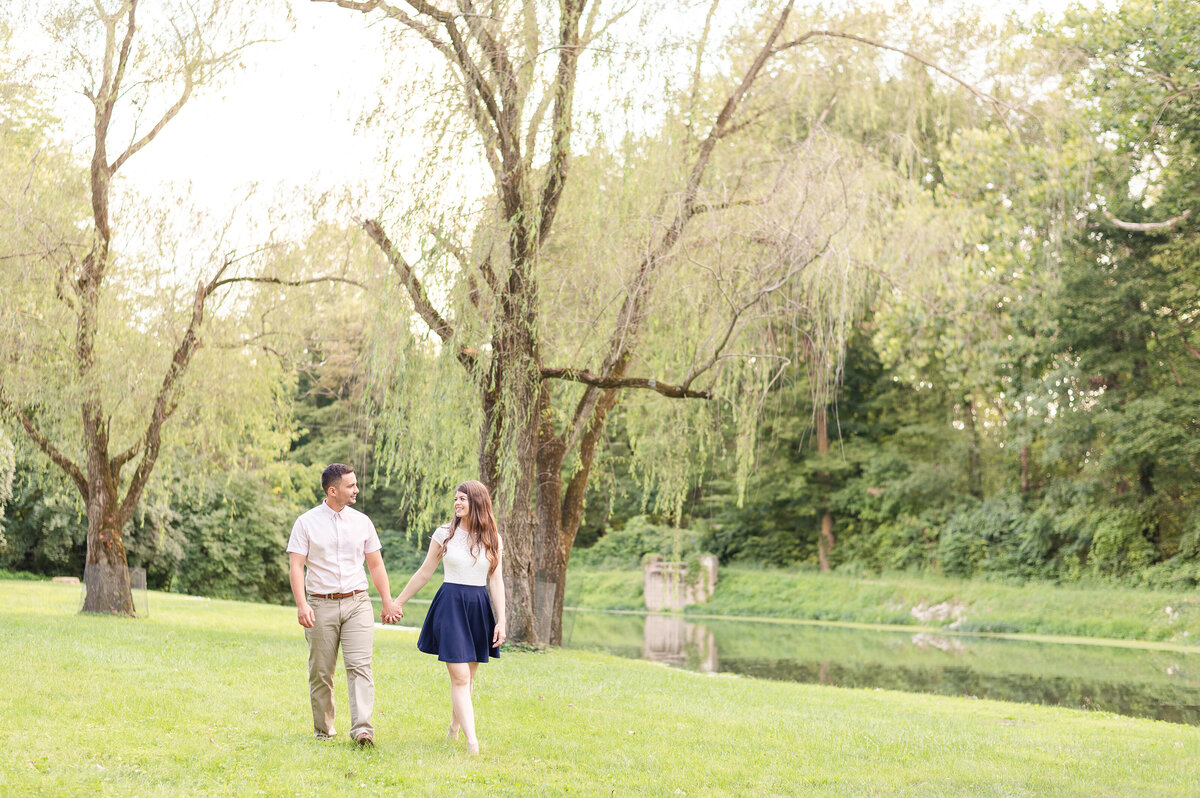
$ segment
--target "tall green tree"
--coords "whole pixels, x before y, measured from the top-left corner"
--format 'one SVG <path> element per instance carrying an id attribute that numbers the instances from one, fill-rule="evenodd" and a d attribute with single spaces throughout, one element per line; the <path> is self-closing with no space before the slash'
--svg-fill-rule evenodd
<path id="1" fill-rule="evenodd" d="M 882 42 L 797 15 L 792 2 L 777 3 L 748 18 L 738 36 L 721 36 L 717 2 L 678 47 L 672 41 L 640 51 L 631 46 L 645 28 L 670 16 L 633 23 L 627 11 L 584 0 L 494 3 L 485 9 L 464 1 L 453 11 L 436 3 L 330 0 L 344 9 L 384 17 L 439 58 L 445 82 L 432 116 L 434 133 L 458 144 L 456 166 L 478 165 L 491 184 L 466 223 L 389 235 L 388 219 L 368 218 L 363 227 L 387 256 L 414 312 L 433 335 L 432 348 L 444 351 L 462 367 L 462 375 L 438 379 L 434 391 L 457 390 L 449 405 L 478 429 L 477 471 L 498 497 L 505 537 L 510 635 L 532 643 L 559 643 L 565 569 L 580 523 L 598 446 L 610 413 L 628 392 L 647 391 L 672 399 L 734 398 L 748 440 L 753 428 L 753 402 L 736 399 L 759 395 L 778 367 L 768 324 L 749 324 L 751 319 L 796 313 L 792 279 L 825 254 L 824 246 L 848 211 L 835 182 L 821 183 L 837 157 L 813 158 L 821 143 L 793 137 L 768 152 L 740 135 L 760 121 L 775 118 L 794 81 L 784 67 L 791 55 L 831 42 L 881 48 Z M 667 77 L 664 95 L 667 121 L 662 137 L 632 133 L 611 146 L 622 158 L 592 171 L 599 184 L 585 183 L 579 129 L 597 141 L 645 112 L 588 104 L 595 83 L 647 75 L 647 61 Z M 676 430 L 675 444 L 697 426 L 693 412 L 668 403 L 653 413 L 631 413 L 657 432 Z M 406 446 L 417 420 L 412 408 L 395 410 L 393 426 Z M 665 435 L 635 445 L 647 463 L 666 454 Z M 821 101 L 791 107 L 820 128 Z M 680 473 L 666 492 L 678 506 L 689 482 Z M 446 263 L 441 281 L 462 286 L 447 297 L 431 264 Z M 633 54 L 621 64 L 604 56 L 613 52 Z M 588 213 L 572 220 L 571 207 Z"/>
<path id="2" fill-rule="evenodd" d="M 201 87 L 234 70 L 244 49 L 261 39 L 238 5 L 221 1 L 144 6 L 137 0 L 107 3 L 62 2 L 47 13 L 47 72 L 80 85 L 91 116 L 88 163 L 80 165 L 48 136 L 46 124 L 25 124 L 8 108 L 3 135 L 20 146 L 2 149 L 11 235 L 5 236 L 0 288 L 6 311 L 0 324 L 0 413 L 69 479 L 83 500 L 88 524 L 85 611 L 132 614 L 125 535 L 164 450 L 169 420 L 188 416 L 181 428 L 204 430 L 196 437 L 200 450 L 239 435 L 238 426 L 224 423 L 236 412 L 224 402 L 256 391 L 229 374 L 256 374 L 253 352 L 245 347 L 216 350 L 228 360 L 206 372 L 192 368 L 205 336 L 237 338 L 236 300 L 217 313 L 215 295 L 259 278 L 251 269 L 256 259 L 218 242 L 205 254 L 197 240 L 171 239 L 172 210 L 122 188 L 120 177 L 128 162 L 153 143 Z M 269 388 L 241 407 L 271 425 L 278 407 Z"/>
<path id="3" fill-rule="evenodd" d="M 1194 475 L 1200 464 L 1200 427 L 1198 321 L 1200 314 L 1200 190 L 1194 178 L 1200 163 L 1200 70 L 1195 57 L 1200 38 L 1195 2 L 1126 2 L 1113 9 L 1075 10 L 1047 38 L 1068 60 L 1066 91 L 1077 103 L 1098 143 L 1088 229 L 1075 239 L 1058 306 L 1063 347 L 1075 365 L 1064 421 L 1054 429 L 1053 443 L 1074 468 L 1064 474 L 1094 509 L 1074 516 L 1074 526 L 1095 573 L 1122 576 L 1175 557 L 1182 563 L 1196 557 L 1200 518 Z"/>

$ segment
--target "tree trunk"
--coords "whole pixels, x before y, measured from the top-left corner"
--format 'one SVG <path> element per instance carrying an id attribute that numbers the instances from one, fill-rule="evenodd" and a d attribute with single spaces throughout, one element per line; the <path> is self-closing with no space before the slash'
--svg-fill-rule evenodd
<path id="1" fill-rule="evenodd" d="M 536 575 L 535 544 L 538 528 L 535 506 L 537 491 L 536 468 L 540 421 L 538 411 L 542 378 L 536 328 L 537 310 L 536 287 L 529 272 L 536 257 L 529 254 L 527 237 L 514 232 L 512 250 L 526 255 L 515 259 L 501 320 L 493 337 L 493 378 L 484 387 L 485 417 L 479 464 L 481 474 L 492 493 L 505 548 L 504 562 L 508 634 L 511 640 L 539 646 L 545 643 L 536 623 Z"/>
<path id="2" fill-rule="evenodd" d="M 1020 490 L 1022 494 L 1028 492 L 1030 485 L 1030 446 L 1027 444 L 1021 446 L 1019 454 L 1020 460 Z"/>
<path id="3" fill-rule="evenodd" d="M 967 479 L 968 493 L 977 498 L 983 499 L 983 466 L 980 452 L 981 444 L 978 429 L 976 424 L 973 404 L 970 398 L 965 398 L 964 403 L 964 422 L 969 433 L 967 463 Z"/>
<path id="4" fill-rule="evenodd" d="M 91 480 L 92 494 L 87 501 L 88 532 L 87 537 L 87 552 L 84 578 L 86 591 L 82 612 L 135 616 L 122 531 L 123 525 L 115 492 L 110 492 L 102 480 Z"/>
<path id="5" fill-rule="evenodd" d="M 822 515 L 821 524 L 818 541 L 818 548 L 819 570 L 824 573 L 831 570 L 830 558 L 835 542 L 833 531 L 833 525 L 834 521 L 832 513 L 827 508 Z"/>
<path id="6" fill-rule="evenodd" d="M 823 505 L 819 510 L 821 517 L 821 523 L 817 541 L 819 566 L 820 572 L 827 572 L 831 570 L 830 558 L 834 545 L 833 525 L 834 521 L 831 510 L 828 505 L 831 480 L 829 472 L 822 471 L 818 473 L 818 481 L 821 487 Z M 815 432 L 819 457 L 823 459 L 828 456 L 830 450 L 827 420 L 827 407 L 823 404 L 816 407 Z"/>
<path id="7" fill-rule="evenodd" d="M 562 645 L 562 616 L 569 558 L 583 518 L 585 496 L 590 473 L 608 414 L 618 402 L 620 394 L 615 390 L 604 390 L 599 393 L 579 442 L 579 466 L 564 489 L 562 485 L 562 464 L 567 451 L 566 440 L 553 434 L 547 398 L 543 441 L 539 472 L 543 475 L 539 481 L 539 583 L 554 600 L 553 609 L 549 619 L 549 640 L 552 645 Z"/>
<path id="8" fill-rule="evenodd" d="M 485 426 L 480 461 L 480 472 L 493 496 L 497 519 L 504 542 L 503 564 L 506 589 L 507 629 L 509 639 L 540 646 L 544 641 L 537 635 L 534 611 L 534 543 L 537 531 L 533 502 L 535 483 L 532 469 L 505 470 L 502 464 L 503 453 L 497 449 L 503 434 L 516 437 L 509 445 L 517 446 L 519 463 L 529 463 L 533 459 L 524 455 L 524 451 L 534 445 L 536 437 L 525 424 L 515 423 L 522 407 L 521 396 L 505 390 L 508 395 L 504 400 L 506 405 L 494 413 L 493 425 L 502 425 L 497 431 Z"/>
<path id="9" fill-rule="evenodd" d="M 562 522 L 562 466 L 566 450 L 565 443 L 561 437 L 553 435 L 547 437 L 543 428 L 537 464 L 538 477 L 537 492 L 537 537 L 535 543 L 535 609 L 538 637 L 552 645 L 562 645 L 562 621 L 567 563 L 573 534 L 568 542 Z M 545 413 L 550 409 L 544 406 Z"/>

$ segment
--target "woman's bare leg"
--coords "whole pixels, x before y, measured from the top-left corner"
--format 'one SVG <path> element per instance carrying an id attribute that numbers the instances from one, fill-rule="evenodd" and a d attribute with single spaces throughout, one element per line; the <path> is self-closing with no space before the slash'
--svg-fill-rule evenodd
<path id="1" fill-rule="evenodd" d="M 478 742 L 475 731 L 474 717 L 471 694 L 472 686 L 472 663 L 446 663 L 451 683 L 451 698 L 452 714 L 465 734 L 469 753 L 478 753 Z"/>

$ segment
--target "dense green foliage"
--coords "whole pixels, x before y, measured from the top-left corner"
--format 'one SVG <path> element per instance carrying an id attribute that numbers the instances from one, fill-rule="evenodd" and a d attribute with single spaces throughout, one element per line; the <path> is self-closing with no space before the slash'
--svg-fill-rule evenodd
<path id="1" fill-rule="evenodd" d="M 810 306 L 795 313 L 795 329 L 779 329 L 774 357 L 791 363 L 765 393 L 756 432 L 740 410 L 715 402 L 720 429 L 699 428 L 685 409 L 665 417 L 645 407 L 670 400 L 644 393 L 614 409 L 595 463 L 572 563 L 594 569 L 635 567 L 647 553 L 681 560 L 712 551 L 725 563 L 814 568 L 822 518 L 832 521 L 831 566 L 848 575 L 909 570 L 994 581 L 1101 581 L 1174 590 L 1200 586 L 1200 191 L 1194 178 L 1200 165 L 1200 18 L 1194 0 L 1128 1 L 1118 7 L 1070 10 L 1064 18 L 1023 24 L 988 61 L 999 111 L 911 63 L 897 67 L 862 47 L 825 50 L 838 102 L 804 94 L 814 111 L 755 127 L 746 148 L 802 139 L 819 128 L 896 168 L 887 185 L 845 172 L 877 192 L 879 239 L 895 243 L 857 271 L 845 350 L 820 362 L 806 348 L 830 314 Z M 332 263 L 373 287 L 243 297 L 263 319 L 264 352 L 235 347 L 199 365 L 161 464 L 127 534 L 130 564 L 146 568 L 151 587 L 223 597 L 287 601 L 285 542 L 293 518 L 316 500 L 319 468 L 334 460 L 354 463 L 396 583 L 420 561 L 431 522 L 430 499 L 463 475 L 414 426 L 450 425 L 469 449 L 477 438 L 459 419 L 428 413 L 431 354 L 418 346 L 391 353 L 392 338 L 412 338 L 411 319 L 374 306 L 381 262 L 371 242 L 333 226 L 319 227 L 276 259 L 279 273 L 311 277 Z M 0 570 L 50 575 L 82 572 L 86 519 L 78 494 L 7 418 L 0 434 Z M 41 219 L 70 228 L 86 170 L 54 138 L 55 121 L 12 64 L 0 63 L 0 181 L 17 191 L 35 181 Z M 643 172 L 665 155 L 632 151 L 657 141 L 650 136 L 620 145 L 600 143 L 574 167 L 591 179 L 606 169 L 641 177 L 570 200 L 596 210 L 613 190 L 622 206 L 644 204 Z M 50 333 L 38 324 L 54 287 L 6 273 L 4 328 L 16 346 Z M 566 591 L 568 604 L 611 590 L 614 606 L 637 606 L 635 586 L 610 576 Z M 32 409 L 71 380 L 65 365 L 37 362 L 57 375 L 52 383 L 21 382 Z M 923 43 L 948 59 L 981 42 L 948 28 Z M 831 450 L 818 453 L 814 397 L 824 397 L 832 372 L 838 377 L 826 412 Z M 414 408 L 410 426 L 380 428 L 382 411 L 400 395 Z M 402 354 L 409 364 L 386 386 L 371 364 Z M 811 280 L 787 296 L 801 306 L 829 297 Z M 14 215 L 1 216 L 6 242 L 31 233 Z M 136 330 L 148 350 L 165 351 L 166 334 Z M 687 460 L 675 481 L 646 463 Z M 573 315 L 554 320 L 568 338 L 584 329 Z M 381 435 L 407 450 L 403 459 L 376 446 Z M 220 323 L 243 335 L 231 311 Z M 388 474 L 401 461 L 417 472 Z"/>
<path id="2" fill-rule="evenodd" d="M 1194 172 L 1200 152 L 1200 76 L 1193 58 L 1200 39 L 1195 3 L 1133 3 L 1115 9 L 1071 12 L 1062 22 L 1042 28 L 1024 67 L 1032 78 L 1034 52 L 1057 59 L 1062 90 L 1033 100 L 1026 116 L 1004 121 L 945 111 L 921 142 L 925 183 L 937 215 L 930 216 L 929 238 L 947 235 L 951 247 L 928 274 L 879 293 L 849 344 L 838 390 L 828 408 L 833 445 L 828 456 L 817 453 L 810 373 L 799 360 L 768 398 L 759 463 L 742 496 L 727 456 L 691 507 L 686 523 L 701 533 L 699 546 L 729 561 L 816 565 L 818 532 L 825 510 L 833 517 L 832 566 L 852 572 L 913 569 L 996 579 L 1115 580 L 1126 584 L 1186 588 L 1200 584 L 1200 233 Z M 1175 223 L 1135 230 L 1128 224 L 1174 219 Z"/>

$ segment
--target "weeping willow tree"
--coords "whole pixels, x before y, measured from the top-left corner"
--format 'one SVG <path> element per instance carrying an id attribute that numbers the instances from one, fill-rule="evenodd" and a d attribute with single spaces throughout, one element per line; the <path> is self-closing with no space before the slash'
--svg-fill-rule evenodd
<path id="1" fill-rule="evenodd" d="M 40 5 L 22 24 L 41 27 L 45 49 L 29 56 L 30 70 L 51 76 L 49 91 L 78 92 L 87 111 L 86 162 L 55 138 L 60 125 L 32 99 L 0 94 L 0 179 L 5 199 L 0 226 L 0 363 L 0 417 L 65 474 L 79 495 L 87 521 L 87 591 L 83 611 L 134 615 L 123 534 L 151 485 L 151 477 L 173 449 L 215 462 L 230 471 L 248 454 L 247 441 L 269 438 L 275 451 L 286 443 L 287 376 L 245 340 L 245 317 L 255 302 L 254 284 L 289 282 L 261 272 L 263 247 L 235 245 L 229 219 L 223 224 L 171 197 L 139 195 L 122 180 L 128 166 L 170 125 L 199 90 L 236 70 L 244 49 L 262 40 L 264 26 L 225 1 L 144 4 L 134 0 L 91 3 L 64 0 Z"/>
<path id="2" fill-rule="evenodd" d="M 643 30 L 679 29 L 676 5 L 656 6 L 643 18 L 587 0 L 439 4 L 422 1 L 319 0 L 388 20 L 400 38 L 433 56 L 393 70 L 426 81 L 402 86 L 407 122 L 426 120 L 422 178 L 362 227 L 388 257 L 395 290 L 385 301 L 394 311 L 377 335 L 373 367 L 385 389 L 375 414 L 390 469 L 410 479 L 413 510 L 428 520 L 462 474 L 476 471 L 497 497 L 505 543 L 510 637 L 532 643 L 559 643 L 565 573 L 606 422 L 619 402 L 635 396 L 640 410 L 629 415 L 633 447 L 648 482 L 676 514 L 703 461 L 713 413 L 734 414 L 744 463 L 750 460 L 760 398 L 790 357 L 789 335 L 803 326 L 817 346 L 837 346 L 858 288 L 815 290 L 802 279 L 818 263 L 853 282 L 851 252 L 865 258 L 878 231 L 864 222 L 880 192 L 879 173 L 860 149 L 823 131 L 831 96 L 817 96 L 833 50 L 896 49 L 866 35 L 829 29 L 828 20 L 802 18 L 787 1 L 725 14 L 715 1 L 681 33 L 646 41 Z M 411 100 L 431 91 L 427 107 Z"/>

